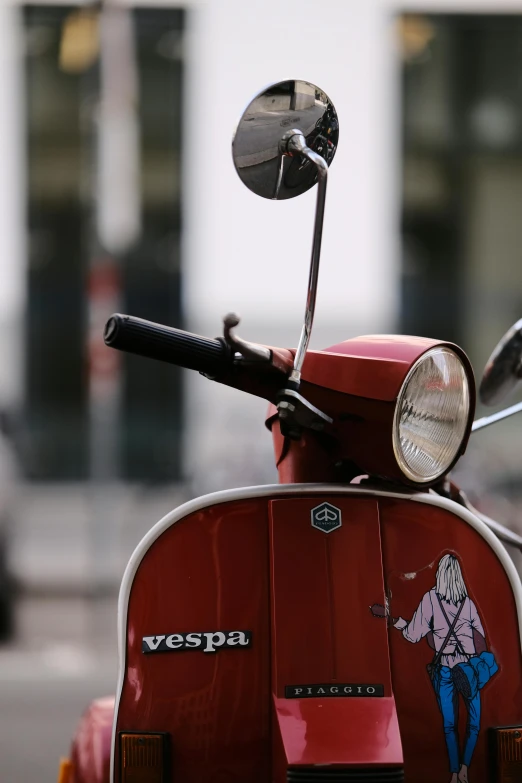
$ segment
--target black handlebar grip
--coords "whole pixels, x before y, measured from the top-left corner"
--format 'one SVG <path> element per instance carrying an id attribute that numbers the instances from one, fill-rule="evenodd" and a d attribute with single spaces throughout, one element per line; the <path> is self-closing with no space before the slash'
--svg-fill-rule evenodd
<path id="1" fill-rule="evenodd" d="M 195 334 L 128 315 L 114 314 L 109 318 L 104 331 L 104 341 L 107 346 L 120 350 L 165 362 L 210 375 L 218 375 L 232 366 L 232 354 L 224 340 L 207 338 Z"/>

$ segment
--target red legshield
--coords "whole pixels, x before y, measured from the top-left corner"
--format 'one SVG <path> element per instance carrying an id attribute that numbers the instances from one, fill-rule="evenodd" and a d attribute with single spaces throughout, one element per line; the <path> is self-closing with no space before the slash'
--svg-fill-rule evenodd
<path id="1" fill-rule="evenodd" d="M 487 727 L 514 724 L 522 719 L 522 676 L 515 595 L 506 568 L 484 531 L 463 518 L 465 512 L 449 500 L 427 505 L 430 497 L 365 490 L 361 487 L 293 486 L 219 492 L 213 505 L 191 503 L 159 524 L 132 559 L 121 593 L 122 672 L 115 727 L 117 732 L 168 732 L 172 761 L 167 783 L 286 783 L 310 772 L 322 781 L 326 770 L 382 771 L 396 781 L 403 767 L 407 783 L 436 783 L 450 777 L 441 714 L 425 667 L 434 656 L 425 639 L 414 645 L 368 607 L 389 601 L 392 615 L 410 620 L 424 593 L 433 586 L 438 561 L 448 552 L 455 552 L 500 670 L 482 690 L 481 728 L 469 773 L 473 783 L 487 782 Z M 120 783 L 118 741 L 114 745 L 114 781 Z M 466 710 L 460 705 L 461 739 L 466 731 Z M 156 649 L 143 652 L 145 636 Z"/>

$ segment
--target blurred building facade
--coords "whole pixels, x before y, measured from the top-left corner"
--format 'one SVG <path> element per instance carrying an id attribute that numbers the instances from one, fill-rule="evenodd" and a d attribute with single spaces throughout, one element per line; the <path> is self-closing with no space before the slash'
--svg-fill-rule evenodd
<path id="1" fill-rule="evenodd" d="M 439 13 L 402 15 L 400 29 L 403 62 L 402 79 L 402 238 L 401 331 L 437 336 L 462 344 L 472 360 L 478 381 L 493 346 L 522 313 L 521 217 L 522 157 L 522 84 L 519 78 L 522 48 L 522 17 L 515 8 L 482 5 L 481 13 L 463 13 L 463 6 Z M 514 418 L 473 437 L 458 476 L 462 484 L 493 515 L 521 531 L 522 470 L 520 442 L 522 422 Z M 479 404 L 478 415 L 487 413 Z"/>
<path id="2" fill-rule="evenodd" d="M 320 348 L 361 333 L 400 331 L 459 341 L 469 353 L 478 376 L 496 341 L 522 313 L 522 268 L 518 256 L 522 233 L 517 194 L 522 188 L 522 97 L 519 76 L 522 54 L 522 22 L 516 2 L 435 0 L 409 3 L 407 15 L 395 0 L 328 1 L 320 7 L 304 0 L 298 16 L 275 0 L 148 3 L 106 2 L 102 18 L 93 6 L 43 2 L 28 4 L 5 0 L 0 7 L 1 80 L 0 131 L 5 154 L 0 158 L 0 265 L 4 283 L 0 296 L 0 404 L 20 413 L 19 440 L 26 478 L 34 486 L 86 481 L 104 475 L 113 482 L 164 482 L 185 486 L 187 494 L 273 480 L 270 437 L 263 426 L 266 403 L 136 357 L 109 358 L 101 344 L 101 324 L 114 309 L 216 337 L 224 314 L 234 309 L 242 315 L 240 334 L 259 343 L 293 346 L 298 340 L 305 303 L 315 192 L 281 204 L 259 199 L 244 189 L 233 168 L 230 146 L 234 126 L 251 96 L 268 83 L 296 77 L 313 81 L 331 97 L 340 118 L 340 141 L 329 184 L 313 347 Z M 519 475 L 519 425 L 512 423 L 480 437 L 486 461 L 494 454 Z M 118 11 L 131 36 L 111 49 L 126 50 L 128 59 L 110 61 L 110 14 Z M 478 450 L 470 450 L 468 481 L 484 467 Z M 127 238 L 118 242 L 118 225 Z"/>
<path id="3" fill-rule="evenodd" d="M 103 80 L 103 18 L 121 4 L 108 2 L 102 15 L 88 7 L 48 3 L 5 5 L 2 34 L 11 39 L 11 68 L 4 75 L 12 98 L 1 124 L 9 127 L 14 149 L 9 181 L 17 180 L 17 204 L 6 229 L 17 251 L 1 254 L 17 289 L 18 306 L 6 316 L 19 334 L 18 352 L 12 352 L 10 382 L 0 389 L 5 404 L 20 407 L 25 475 L 32 481 L 84 481 L 92 474 L 93 409 L 89 327 L 100 283 L 96 268 L 113 265 L 116 279 L 112 304 L 118 309 L 212 335 L 220 333 L 222 315 L 233 309 L 243 314 L 242 334 L 263 343 L 296 344 L 305 304 L 315 193 L 284 205 L 263 203 L 242 188 L 231 162 L 230 143 L 236 120 L 252 94 L 268 82 L 299 74 L 325 87 L 345 120 L 346 144 L 340 148 L 330 188 L 315 342 L 316 347 L 362 331 L 387 329 L 396 320 L 398 295 L 390 176 L 382 177 L 383 170 L 393 173 L 396 137 L 378 132 L 391 108 L 394 81 L 388 69 L 394 42 L 384 34 L 384 50 L 374 39 L 385 20 L 363 9 L 343 11 L 319 48 L 314 24 L 301 25 L 293 43 L 291 26 L 283 25 L 273 42 L 276 4 L 255 4 L 247 9 L 239 3 L 189 4 L 160 3 L 129 8 L 137 86 L 139 232 L 123 250 L 111 251 L 104 243 L 96 210 L 104 145 Z M 194 479 L 201 488 L 272 477 L 269 436 L 263 429 L 265 404 L 216 387 L 199 377 L 182 381 L 175 369 L 125 356 L 114 370 L 115 417 L 108 423 L 118 430 L 113 477 L 131 481 Z M 342 41 L 361 26 L 369 30 L 357 52 Z M 376 89 L 369 95 L 356 75 L 363 66 Z M 113 201 L 125 198 L 126 179 L 112 191 Z M 345 232 L 347 200 L 352 228 Z M 388 197 L 379 199 L 385 181 Z M 6 180 L 4 199 L 12 192 Z"/>

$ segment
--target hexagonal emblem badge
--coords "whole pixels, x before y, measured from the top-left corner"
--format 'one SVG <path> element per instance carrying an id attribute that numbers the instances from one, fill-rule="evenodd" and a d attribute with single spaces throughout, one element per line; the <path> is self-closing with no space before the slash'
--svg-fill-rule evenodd
<path id="1" fill-rule="evenodd" d="M 342 525 L 342 517 L 340 509 L 327 502 L 325 502 L 311 509 L 311 522 L 312 526 L 328 534 Z"/>

